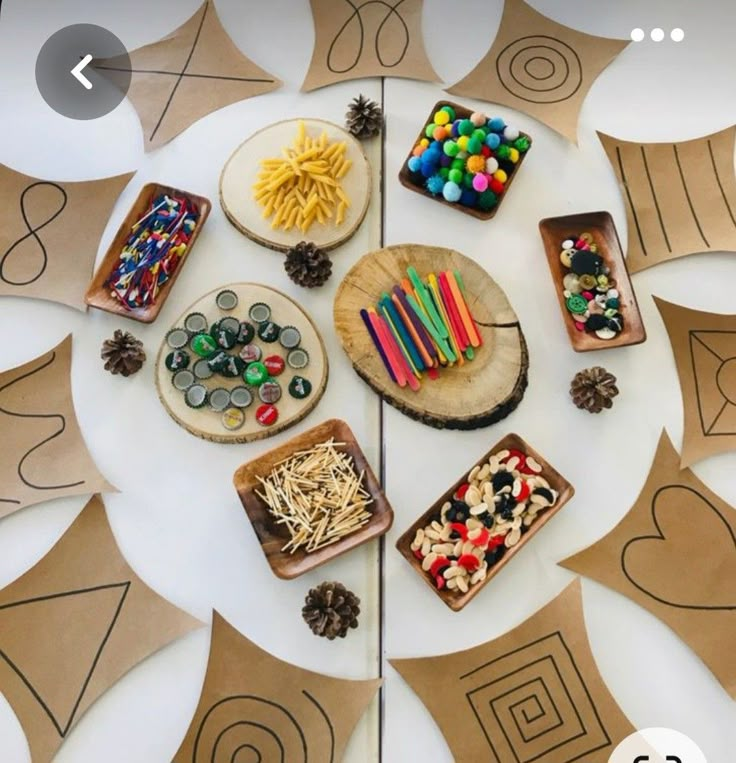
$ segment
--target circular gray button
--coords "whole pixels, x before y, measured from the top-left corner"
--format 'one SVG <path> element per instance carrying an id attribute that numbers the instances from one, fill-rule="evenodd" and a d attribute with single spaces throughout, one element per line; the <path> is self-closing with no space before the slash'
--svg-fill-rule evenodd
<path id="1" fill-rule="evenodd" d="M 121 41 L 107 29 L 91 24 L 77 24 L 60 29 L 48 39 L 41 49 L 36 62 L 36 80 L 39 91 L 48 105 L 58 113 L 71 119 L 90 120 L 104 116 L 116 108 L 126 96 L 131 80 L 131 62 L 127 51 Z"/>

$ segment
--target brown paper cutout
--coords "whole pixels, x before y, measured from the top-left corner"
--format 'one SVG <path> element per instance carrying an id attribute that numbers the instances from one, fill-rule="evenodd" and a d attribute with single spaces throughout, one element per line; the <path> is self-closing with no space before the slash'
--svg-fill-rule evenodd
<path id="1" fill-rule="evenodd" d="M 90 280 L 99 244 L 117 198 L 135 173 L 91 181 L 75 182 L 45 180 L 21 174 L 0 163 L 0 296 L 32 297 L 61 303 L 86 312 L 84 295 Z"/>
<path id="2" fill-rule="evenodd" d="M 111 530 L 101 498 L 94 496 L 60 540 L 35 566 L 0 592 L 0 690 L 15 712 L 28 739 L 33 763 L 50 762 L 69 732 L 95 700 L 138 663 L 177 638 L 198 627 L 202 623 L 162 599 L 139 578 L 123 558 Z"/>
<path id="3" fill-rule="evenodd" d="M 631 274 L 664 262 L 688 255 L 712 251 L 736 251 L 736 176 L 734 172 L 734 153 L 736 130 L 736 126 L 698 139 L 677 143 L 653 143 L 645 144 L 623 141 L 599 132 L 599 136 L 617 177 L 625 200 L 628 232 L 627 265 Z"/>
<path id="4" fill-rule="evenodd" d="M 242 750 L 243 760 L 266 763 L 338 763 L 356 724 L 381 684 L 381 680 L 359 681 L 339 680 L 305 670 L 279 660 L 250 641 L 214 611 L 209 661 L 199 704 L 189 729 L 172 763 L 240 763 Z"/>
<path id="5" fill-rule="evenodd" d="M 543 15 L 521 0 L 506 0 L 498 34 L 490 50 L 468 75 L 450 88 L 448 92 L 504 105 L 528 114 L 549 126 L 572 142 L 577 144 L 577 126 L 580 110 L 590 88 L 596 79 L 617 55 L 628 45 L 629 41 L 593 36 L 560 24 Z"/>
<path id="6" fill-rule="evenodd" d="M 233 42 L 222 25 L 213 2 L 207 0 L 190 19 L 163 39 L 130 53 L 130 69 L 122 69 L 120 60 L 108 59 L 94 66 L 114 82 L 115 72 L 130 71 L 132 75 L 128 96 L 139 116 L 144 132 L 144 150 L 148 152 L 166 144 L 201 118 L 230 104 L 277 89 L 282 83 L 245 56 Z"/>
<path id="7" fill-rule="evenodd" d="M 617 744 L 634 731 L 607 688 L 595 665 L 584 624 L 580 581 L 576 580 L 557 597 L 527 620 L 501 637 L 465 651 L 429 658 L 394 660 L 389 661 L 419 696 L 443 732 L 457 763 L 532 761 L 536 763 L 606 763 Z"/>
<path id="8" fill-rule="evenodd" d="M 613 530 L 590 547 L 561 562 L 562 566 L 592 578 L 633 600 L 669 626 L 703 661 L 731 696 L 736 700 L 736 668 L 729 645 L 736 643 L 736 512 L 708 488 L 688 469 L 680 471 L 679 457 L 667 434 L 663 431 L 646 483 L 632 508 Z"/>
<path id="9" fill-rule="evenodd" d="M 74 410 L 70 379 L 72 338 L 70 334 L 64 341 L 47 353 L 21 366 L 0 373 L 0 440 L 4 444 L 0 453 L 0 518 L 27 506 L 65 496 L 116 491 L 99 472 L 85 445 Z"/>
<path id="10" fill-rule="evenodd" d="M 717 314 L 690 309 L 653 297 L 667 329 L 675 358 L 682 393 L 684 413 L 684 429 L 681 468 L 687 467 L 709 456 L 736 449 L 736 315 Z"/>
<path id="11" fill-rule="evenodd" d="M 301 90 L 309 91 L 346 80 L 371 77 L 397 77 L 436 82 L 440 79 L 428 59 L 424 46 L 422 31 L 423 0 L 310 0 L 315 28 L 315 45 L 311 63 Z"/>

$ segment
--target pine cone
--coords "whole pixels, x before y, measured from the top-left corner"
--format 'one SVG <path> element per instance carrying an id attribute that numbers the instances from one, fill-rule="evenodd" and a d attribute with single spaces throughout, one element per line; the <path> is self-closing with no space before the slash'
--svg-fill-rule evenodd
<path id="1" fill-rule="evenodd" d="M 313 243 L 301 241 L 288 252 L 285 262 L 285 269 L 290 278 L 297 284 L 304 287 L 311 288 L 323 285 L 329 279 L 332 269 L 332 264 L 328 254 L 316 247 Z"/>
<path id="2" fill-rule="evenodd" d="M 115 330 L 113 337 L 104 342 L 101 351 L 101 358 L 106 361 L 104 368 L 114 374 L 122 374 L 125 378 L 136 373 L 142 366 L 146 359 L 143 343 L 134 337 L 131 333 Z"/>
<path id="3" fill-rule="evenodd" d="M 376 135 L 381 131 L 383 124 L 383 113 L 381 107 L 375 102 L 365 97 L 361 94 L 350 103 L 348 111 L 346 114 L 346 128 L 357 138 L 362 139 L 372 137 Z"/>
<path id="4" fill-rule="evenodd" d="M 605 409 L 610 409 L 613 404 L 613 398 L 620 393 L 616 385 L 616 377 L 601 367 L 595 367 L 578 372 L 573 380 L 569 391 L 575 405 L 579 408 L 592 413 L 598 413 Z"/>
<path id="5" fill-rule="evenodd" d="M 302 610 L 302 616 L 315 635 L 327 637 L 330 641 L 337 637 L 344 638 L 350 628 L 357 628 L 360 599 L 338 582 L 325 582 L 316 588 L 310 590 L 305 600 L 305 605 Z"/>

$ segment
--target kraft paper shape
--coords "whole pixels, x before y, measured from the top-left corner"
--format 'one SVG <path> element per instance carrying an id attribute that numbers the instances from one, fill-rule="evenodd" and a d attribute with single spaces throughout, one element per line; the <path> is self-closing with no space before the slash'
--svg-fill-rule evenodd
<path id="1" fill-rule="evenodd" d="M 315 46 L 310 66 L 301 90 L 309 91 L 342 81 L 370 77 L 397 77 L 436 82 L 440 79 L 431 64 L 425 51 L 422 33 L 423 0 L 310 0 L 315 27 Z"/>
<path id="2" fill-rule="evenodd" d="M 452 93 L 504 105 L 526 113 L 546 124 L 572 142 L 577 144 L 577 128 L 579 113 L 588 91 L 596 79 L 615 57 L 628 45 L 629 41 L 594 36 L 580 32 L 560 24 L 539 13 L 521 0 L 506 0 L 499 32 L 490 50 L 473 70 L 464 79 L 447 89 Z"/>
<path id="3" fill-rule="evenodd" d="M 202 625 L 197 620 L 165 601 L 140 580 L 121 555 L 109 525 L 104 506 L 99 496 L 94 496 L 50 552 L 31 569 L 0 592 L 0 690 L 14 710 L 27 737 L 33 763 L 49 763 L 72 728 L 93 702 L 134 666 L 175 639 Z"/>
<path id="4" fill-rule="evenodd" d="M 3 444 L 0 450 L 0 518 L 27 506 L 65 496 L 115 491 L 99 472 L 85 445 L 74 410 L 70 379 L 72 339 L 71 335 L 47 353 L 19 367 L 0 373 L 0 440 Z"/>
<path id="5" fill-rule="evenodd" d="M 618 179 L 625 201 L 628 232 L 627 265 L 631 274 L 682 256 L 712 251 L 736 251 L 736 177 L 733 170 L 736 126 L 705 137 L 680 143 L 653 143 L 645 144 L 623 141 L 604 134 L 598 134 Z"/>
<path id="6" fill-rule="evenodd" d="M 522 761 L 540 763 L 606 763 L 617 744 L 634 731 L 602 680 L 593 659 L 584 625 L 580 583 L 578 579 L 546 606 L 516 628 L 501 637 L 471 649 L 443 656 L 390 661 L 427 707 L 442 731 L 457 763 L 509 763 Z"/>
<path id="7" fill-rule="evenodd" d="M 703 312 L 676 305 L 654 297 L 670 338 L 681 386 L 684 414 L 684 429 L 681 467 L 685 468 L 709 456 L 736 449 L 736 316 Z"/>
<path id="8" fill-rule="evenodd" d="M 703 661 L 731 696 L 736 700 L 736 668 L 732 647 L 736 640 L 736 511 L 705 486 L 688 468 L 680 472 L 678 455 L 667 435 L 663 433 L 646 483 L 630 511 L 610 533 L 585 550 L 561 562 L 562 566 L 592 578 L 633 600 L 671 627 Z"/>
<path id="9" fill-rule="evenodd" d="M 339 680 L 304 670 L 279 660 L 255 645 L 214 611 L 209 661 L 199 704 L 191 725 L 172 763 L 237 763 L 241 761 L 269 763 L 339 763 L 356 724 L 381 684 L 381 680 L 363 681 Z"/>
<path id="10" fill-rule="evenodd" d="M 91 276 L 100 241 L 116 201 L 134 173 L 94 181 L 74 182 L 44 180 L 22 174 L 0 164 L 0 296 L 32 297 L 61 303 L 85 312 L 84 295 Z"/>
<path id="11" fill-rule="evenodd" d="M 222 26 L 213 2 L 207 0 L 190 19 L 164 39 L 130 53 L 131 81 L 128 96 L 139 116 L 144 132 L 144 147 L 147 152 L 166 144 L 201 118 L 226 106 L 279 88 L 282 83 L 241 53 Z M 96 63 L 95 68 L 114 82 L 116 72 L 126 71 L 115 58 Z"/>

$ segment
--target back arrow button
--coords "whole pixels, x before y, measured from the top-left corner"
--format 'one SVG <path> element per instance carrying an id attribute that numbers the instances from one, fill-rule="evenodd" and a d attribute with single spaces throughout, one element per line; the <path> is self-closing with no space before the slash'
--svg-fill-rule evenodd
<path id="1" fill-rule="evenodd" d="M 82 84 L 85 89 L 90 90 L 93 88 L 92 82 L 81 72 L 90 64 L 93 59 L 92 55 L 88 54 L 69 72 Z"/>

